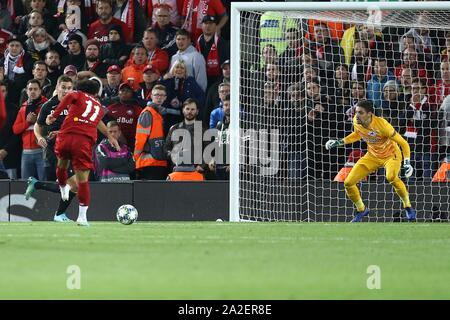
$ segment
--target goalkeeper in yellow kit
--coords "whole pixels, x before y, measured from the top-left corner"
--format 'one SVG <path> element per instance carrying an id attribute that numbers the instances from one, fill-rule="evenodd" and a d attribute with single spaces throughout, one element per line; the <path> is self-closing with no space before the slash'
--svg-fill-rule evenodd
<path id="1" fill-rule="evenodd" d="M 372 103 L 366 100 L 362 100 L 357 105 L 353 122 L 353 132 L 341 140 L 328 140 L 325 147 L 329 151 L 331 148 L 353 143 L 362 139 L 368 144 L 368 152 L 355 165 L 345 180 L 344 185 L 347 196 L 352 200 L 356 207 L 357 213 L 351 222 L 360 222 L 364 216 L 369 215 L 369 209 L 363 204 L 357 184 L 359 181 L 383 166 L 386 171 L 386 179 L 393 186 L 395 191 L 402 201 L 406 212 L 407 219 L 411 221 L 416 219 L 416 212 L 412 207 L 409 198 L 408 192 L 404 183 L 399 177 L 403 154 L 403 166 L 405 170 L 405 175 L 408 179 L 413 173 L 413 168 L 410 163 L 410 148 L 406 140 L 401 137 L 395 130 L 389 122 L 382 118 L 375 116 Z"/>

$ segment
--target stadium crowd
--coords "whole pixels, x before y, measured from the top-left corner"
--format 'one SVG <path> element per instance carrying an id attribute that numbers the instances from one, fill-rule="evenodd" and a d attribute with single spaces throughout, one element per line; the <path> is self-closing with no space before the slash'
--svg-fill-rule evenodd
<path id="1" fill-rule="evenodd" d="M 229 110 L 224 112 L 223 104 L 230 91 L 229 82 L 230 76 L 229 19 L 230 1 L 211 0 L 2 0 L 0 12 L 0 89 L 5 99 L 6 119 L 0 133 L 0 178 L 23 179 L 34 177 L 40 180 L 55 181 L 56 157 L 54 151 L 55 139 L 67 112 L 51 125 L 46 124 L 46 120 L 66 94 L 76 88 L 77 82 L 88 77 L 101 83 L 100 102 L 108 110 L 103 120 L 111 135 L 119 139 L 122 149 L 116 150 L 99 134 L 98 145 L 93 154 L 96 167 L 91 179 L 102 181 L 121 181 L 133 179 L 193 179 L 197 180 L 210 179 L 227 178 L 229 169 L 225 165 L 225 175 L 212 159 L 210 163 L 183 164 L 178 161 L 185 150 L 175 141 L 164 141 L 173 134 L 173 126 L 192 132 L 195 124 L 203 131 L 211 126 L 220 129 L 219 133 L 226 134 L 229 121 Z"/>
<path id="2" fill-rule="evenodd" d="M 450 62 L 447 55 L 450 50 L 450 30 L 431 29 L 426 12 L 417 14 L 411 22 L 416 28 L 376 25 L 363 22 L 353 24 L 309 19 L 297 19 L 290 15 L 284 16 L 279 12 L 266 12 L 262 15 L 249 13 L 246 26 L 249 30 L 258 29 L 260 35 L 258 41 L 260 59 L 255 59 L 251 54 L 245 55 L 242 69 L 243 75 L 241 112 L 244 125 L 250 127 L 278 127 L 281 133 L 283 176 L 289 177 L 294 173 L 296 178 L 310 177 L 333 179 L 342 167 L 354 164 L 364 153 L 365 145 L 358 144 L 346 149 L 341 149 L 337 155 L 326 152 L 323 146 L 328 139 L 341 139 L 351 132 L 355 106 L 359 100 L 367 99 L 373 103 L 376 115 L 385 117 L 410 144 L 414 166 L 417 170 L 414 178 L 429 181 L 448 181 L 448 176 L 440 180 L 434 176 L 439 169 L 448 170 L 450 138 L 449 96 L 450 92 Z M 245 53 L 256 45 L 253 39 L 244 39 Z"/>
<path id="3" fill-rule="evenodd" d="M 101 102 L 108 110 L 104 123 L 121 140 L 122 150 L 116 151 L 102 136 L 94 153 L 96 168 L 92 178 L 101 181 L 120 181 L 132 179 L 166 179 L 171 172 L 169 179 L 229 179 L 229 166 L 192 160 L 190 166 L 179 166 L 177 161 L 185 150 L 172 141 L 175 128 L 184 128 L 194 136 L 193 127 L 200 125 L 202 129 L 218 128 L 218 142 L 228 143 L 227 134 L 230 116 L 229 1 L 221 0 L 2 0 L 0 12 L 0 89 L 6 100 L 7 120 L 0 133 L 0 172 L 4 177 L 26 179 L 33 176 L 42 180 L 55 181 L 55 156 L 52 150 L 60 123 L 49 126 L 44 119 L 80 79 L 96 77 L 102 84 Z M 354 163 L 363 153 L 359 150 L 343 150 L 333 156 L 324 151 L 325 140 L 332 138 L 342 138 L 351 131 L 354 108 L 358 100 L 367 99 L 373 102 L 377 114 L 387 118 L 410 143 L 417 177 L 431 180 L 441 162 L 449 155 L 450 65 L 450 31 L 397 27 L 376 28 L 366 24 L 350 24 L 313 20 L 286 18 L 275 11 L 249 18 L 251 28 L 258 30 L 254 47 L 249 50 L 251 58 L 241 60 L 241 119 L 248 128 L 257 129 L 276 126 L 280 130 L 283 169 L 281 175 L 302 178 L 307 175 L 331 180 L 344 164 L 347 152 Z M 418 17 L 426 24 L 426 15 Z"/>

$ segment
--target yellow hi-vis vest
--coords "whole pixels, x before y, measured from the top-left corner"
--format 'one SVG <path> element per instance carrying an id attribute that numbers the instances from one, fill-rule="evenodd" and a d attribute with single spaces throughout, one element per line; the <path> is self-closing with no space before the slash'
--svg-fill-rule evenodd
<path id="1" fill-rule="evenodd" d="M 261 16 L 260 21 L 260 46 L 261 54 L 264 47 L 267 43 L 274 45 L 277 51 L 278 55 L 281 55 L 285 50 L 287 46 L 287 42 L 285 38 L 286 31 L 291 28 L 299 29 L 299 25 L 293 18 L 288 18 L 281 13 L 268 11 Z"/>
<path id="2" fill-rule="evenodd" d="M 136 129 L 136 137 L 134 155 L 136 165 L 136 169 L 153 166 L 160 167 L 167 167 L 167 161 L 164 152 L 164 146 L 165 138 L 164 140 L 163 120 L 162 116 L 151 106 L 147 106 L 141 113 L 139 117 Z"/>

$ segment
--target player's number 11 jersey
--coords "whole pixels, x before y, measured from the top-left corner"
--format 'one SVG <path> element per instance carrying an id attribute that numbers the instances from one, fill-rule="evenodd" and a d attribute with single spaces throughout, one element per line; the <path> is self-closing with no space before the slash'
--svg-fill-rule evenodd
<path id="1" fill-rule="evenodd" d="M 65 119 L 61 128 L 60 134 L 71 134 L 87 136 L 95 141 L 97 138 L 97 126 L 103 117 L 105 113 L 104 109 L 101 105 L 98 100 L 86 93 L 79 91 L 75 91 L 65 96 L 60 103 L 54 113 L 55 118 L 68 105 L 68 114 Z"/>

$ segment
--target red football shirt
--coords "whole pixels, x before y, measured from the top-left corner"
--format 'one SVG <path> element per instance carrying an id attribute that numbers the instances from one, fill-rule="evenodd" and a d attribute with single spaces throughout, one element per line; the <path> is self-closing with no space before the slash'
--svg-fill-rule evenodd
<path id="1" fill-rule="evenodd" d="M 191 34 L 191 40 L 195 43 L 200 35 L 202 34 L 201 21 L 205 15 L 209 15 L 213 16 L 220 17 L 226 14 L 226 10 L 221 0 L 184 0 L 182 15 L 185 18 L 192 10 L 192 14 L 190 24 L 190 29 L 188 30 Z"/>
<path id="2" fill-rule="evenodd" d="M 90 95 L 80 91 L 74 91 L 65 96 L 54 111 L 53 116 L 57 118 L 63 110 L 67 107 L 68 113 L 60 129 L 59 135 L 70 134 L 83 135 L 95 141 L 97 140 L 97 126 L 103 117 L 105 112 L 99 101 Z"/>
<path id="3" fill-rule="evenodd" d="M 131 38 L 131 33 L 130 33 L 127 25 L 123 22 L 113 17 L 110 23 L 106 24 L 103 24 L 98 20 L 92 23 L 89 28 L 88 33 L 88 39 L 94 38 L 102 45 L 109 41 L 108 34 L 109 36 L 109 30 L 112 25 L 117 25 L 121 27 L 123 36 L 126 43 L 133 43 L 134 39 Z"/>
<path id="4" fill-rule="evenodd" d="M 4 52 L 7 46 L 7 42 L 13 35 L 12 33 L 4 29 L 0 29 L 0 55 L 3 56 L 4 54 Z"/>
<path id="5" fill-rule="evenodd" d="M 428 93 L 431 99 L 431 103 L 436 103 L 440 106 L 446 96 L 450 95 L 450 84 L 445 84 L 443 80 L 438 80 L 435 86 L 433 87 L 429 87 L 429 91 Z"/>
<path id="6" fill-rule="evenodd" d="M 134 147 L 134 143 L 135 139 L 137 122 L 142 109 L 139 105 L 128 105 L 119 103 L 115 103 L 108 107 L 108 116 L 113 119 L 116 120 L 119 125 L 120 129 L 128 144 Z"/>

